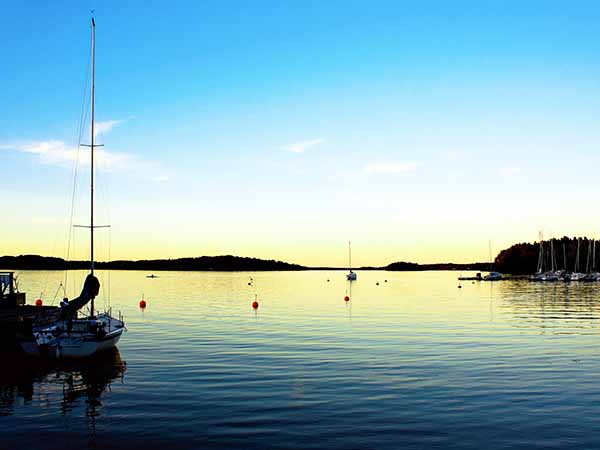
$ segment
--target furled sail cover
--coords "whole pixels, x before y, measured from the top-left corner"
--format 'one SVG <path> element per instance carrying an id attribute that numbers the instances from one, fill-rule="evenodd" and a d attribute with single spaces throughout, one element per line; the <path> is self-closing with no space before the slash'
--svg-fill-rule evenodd
<path id="1" fill-rule="evenodd" d="M 99 294 L 100 284 L 97 278 L 93 274 L 88 274 L 85 280 L 83 288 L 80 296 L 68 302 L 67 308 L 71 311 L 76 311 L 80 309 Z"/>

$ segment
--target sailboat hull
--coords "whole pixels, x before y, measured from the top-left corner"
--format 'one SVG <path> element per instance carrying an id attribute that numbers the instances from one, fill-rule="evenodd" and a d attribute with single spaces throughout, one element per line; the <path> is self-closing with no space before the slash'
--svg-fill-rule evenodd
<path id="1" fill-rule="evenodd" d="M 114 348 L 118 343 L 123 332 L 123 329 L 117 329 L 100 339 L 82 336 L 62 337 L 58 340 L 44 344 L 38 344 L 35 340 L 21 341 L 20 344 L 21 348 L 28 356 L 37 357 L 46 357 L 52 359 L 76 359 L 88 357 L 100 352 Z"/>
<path id="2" fill-rule="evenodd" d="M 122 320 L 112 317 L 107 313 L 101 313 L 97 317 L 89 318 L 65 320 L 58 321 L 46 326 L 35 327 L 30 336 L 19 341 L 20 348 L 28 355 L 35 357 L 44 357 L 52 359 L 75 359 L 88 357 L 116 346 L 125 328 Z"/>

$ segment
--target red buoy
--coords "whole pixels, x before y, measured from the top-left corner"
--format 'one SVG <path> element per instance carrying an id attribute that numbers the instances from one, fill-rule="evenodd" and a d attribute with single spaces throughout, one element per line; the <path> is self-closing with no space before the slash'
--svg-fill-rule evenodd
<path id="1" fill-rule="evenodd" d="M 259 304 L 258 301 L 255 300 L 252 304 L 252 308 L 256 310 L 257 309 L 259 308 Z"/>
<path id="2" fill-rule="evenodd" d="M 145 300 L 143 298 L 141 301 L 140 299 L 139 306 L 141 309 L 145 309 L 147 305 Z"/>
<path id="3" fill-rule="evenodd" d="M 350 297 L 349 296 L 345 296 L 344 299 L 347 303 L 350 299 Z"/>
<path id="4" fill-rule="evenodd" d="M 43 301 L 39 298 L 38 298 L 35 303 L 36 306 L 39 307 L 43 306 Z"/>

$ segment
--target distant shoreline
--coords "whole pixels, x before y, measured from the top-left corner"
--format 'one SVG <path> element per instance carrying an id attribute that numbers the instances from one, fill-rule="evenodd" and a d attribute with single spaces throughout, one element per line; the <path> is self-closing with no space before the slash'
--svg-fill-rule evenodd
<path id="1" fill-rule="evenodd" d="M 165 271 L 207 271 L 230 272 L 261 271 L 287 271 L 348 270 L 348 267 L 331 267 L 325 266 L 311 267 L 274 260 L 267 260 L 229 255 L 222 256 L 207 256 L 188 258 L 143 260 L 129 261 L 131 260 L 101 261 L 95 263 L 97 269 L 116 270 Z M 48 257 L 37 255 L 21 255 L 17 256 L 0 256 L 0 268 L 15 270 L 86 270 L 89 266 L 89 261 L 66 261 L 62 258 Z M 462 270 L 479 271 L 483 272 L 489 270 L 489 263 L 473 263 L 467 264 L 445 263 L 423 264 L 404 262 L 396 262 L 386 266 L 376 267 L 369 266 L 352 268 L 358 271 L 382 270 L 391 271 L 419 271 Z"/>

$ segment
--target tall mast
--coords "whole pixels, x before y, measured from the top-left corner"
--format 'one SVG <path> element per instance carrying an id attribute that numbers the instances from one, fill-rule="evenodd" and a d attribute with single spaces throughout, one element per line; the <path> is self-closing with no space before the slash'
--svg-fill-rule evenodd
<path id="1" fill-rule="evenodd" d="M 351 241 L 349 241 L 349 269 L 350 271 L 352 267 L 351 260 Z"/>
<path id="2" fill-rule="evenodd" d="M 539 238 L 540 244 L 538 260 L 538 268 L 537 272 L 542 274 L 543 270 L 544 263 L 543 246 L 543 235 L 541 230 L 539 233 Z"/>
<path id="3" fill-rule="evenodd" d="M 94 131 L 95 109 L 95 22 L 93 16 L 91 20 L 92 26 L 92 77 L 91 100 L 91 144 L 90 149 L 91 165 L 90 188 L 90 254 L 91 274 L 94 275 Z M 91 302 L 90 317 L 94 317 L 94 297 L 92 297 Z"/>
<path id="4" fill-rule="evenodd" d="M 589 273 L 590 271 L 590 260 L 592 248 L 592 241 L 590 240 L 588 240 L 588 248 L 586 266 L 586 273 Z"/>
<path id="5" fill-rule="evenodd" d="M 91 20 L 92 26 L 92 76 L 91 99 L 91 146 L 90 150 L 91 158 L 90 193 L 90 253 L 91 273 L 93 276 L 94 270 L 94 131 L 95 109 L 95 22 L 93 16 Z M 92 316 L 93 314 L 93 298 L 92 300 Z"/>
<path id="6" fill-rule="evenodd" d="M 89 227 L 90 231 L 90 265 L 91 275 L 94 275 L 94 229 L 108 227 L 109 225 L 99 227 L 94 225 L 94 148 L 104 146 L 101 144 L 94 144 L 95 134 L 95 79 L 95 22 L 93 16 L 91 20 L 92 30 L 92 75 L 91 98 L 91 144 L 80 144 L 83 146 L 90 148 L 90 166 L 91 170 L 90 175 L 90 223 Z M 91 300 L 91 314 L 93 317 L 94 311 L 94 297 Z M 88 228 L 88 226 L 82 226 L 80 227 Z"/>

